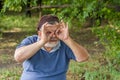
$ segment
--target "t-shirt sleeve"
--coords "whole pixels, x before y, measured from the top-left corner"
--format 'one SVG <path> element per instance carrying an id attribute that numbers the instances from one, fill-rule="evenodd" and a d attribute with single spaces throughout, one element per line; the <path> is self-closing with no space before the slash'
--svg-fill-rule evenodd
<path id="1" fill-rule="evenodd" d="M 70 59 L 72 59 L 76 61 L 76 58 L 72 50 L 67 46 L 66 53 L 67 53 L 67 57 Z"/>
<path id="2" fill-rule="evenodd" d="M 16 48 L 16 49 L 21 47 L 26 46 L 31 44 L 31 42 L 30 38 L 25 38 Z"/>

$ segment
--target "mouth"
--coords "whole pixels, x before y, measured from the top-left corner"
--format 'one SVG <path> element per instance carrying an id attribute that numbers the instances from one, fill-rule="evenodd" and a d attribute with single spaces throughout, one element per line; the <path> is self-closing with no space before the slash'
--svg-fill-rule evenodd
<path id="1" fill-rule="evenodd" d="M 50 40 L 50 42 L 57 42 L 57 40 Z"/>
<path id="2" fill-rule="evenodd" d="M 51 37 L 50 42 L 57 42 L 59 40 L 56 38 L 52 38 Z"/>
<path id="3" fill-rule="evenodd" d="M 58 39 L 54 38 L 52 38 L 48 41 L 51 42 L 55 43 L 58 42 Z"/>

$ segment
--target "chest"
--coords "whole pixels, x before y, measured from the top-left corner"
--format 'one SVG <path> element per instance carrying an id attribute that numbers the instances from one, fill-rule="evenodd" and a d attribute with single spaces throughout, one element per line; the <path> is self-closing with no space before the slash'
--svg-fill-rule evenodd
<path id="1" fill-rule="evenodd" d="M 31 70 L 36 70 L 34 69 L 39 70 L 43 70 L 44 69 L 46 71 L 51 71 L 61 69 L 65 69 L 67 66 L 68 68 L 69 60 L 67 57 L 65 52 L 60 50 L 55 51 L 57 52 L 49 53 L 45 51 L 41 50 L 36 53 L 38 54 L 36 54 L 32 57 L 29 59 L 29 62 Z"/>

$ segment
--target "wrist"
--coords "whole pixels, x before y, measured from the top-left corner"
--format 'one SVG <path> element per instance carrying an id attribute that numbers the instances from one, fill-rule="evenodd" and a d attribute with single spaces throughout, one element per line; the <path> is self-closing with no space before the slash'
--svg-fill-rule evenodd
<path id="1" fill-rule="evenodd" d="M 39 42 L 40 45 L 44 45 L 46 42 L 47 41 L 41 40 Z"/>
<path id="2" fill-rule="evenodd" d="M 70 36 L 68 37 L 67 38 L 63 40 L 63 42 L 68 43 L 71 41 L 71 37 Z"/>

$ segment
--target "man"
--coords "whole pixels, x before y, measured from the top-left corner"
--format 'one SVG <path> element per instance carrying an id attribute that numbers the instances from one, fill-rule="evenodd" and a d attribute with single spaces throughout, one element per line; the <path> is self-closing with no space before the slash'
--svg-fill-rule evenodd
<path id="1" fill-rule="evenodd" d="M 24 69 L 21 78 L 21 80 L 66 80 L 66 72 L 67 72 L 70 59 L 72 59 L 78 62 L 81 62 L 87 60 L 89 56 L 87 50 L 77 43 L 69 36 L 68 25 L 63 22 L 60 22 L 58 18 L 58 17 L 51 15 L 46 15 L 42 17 L 41 18 L 38 25 L 37 32 L 38 30 L 38 35 L 34 35 L 26 38 L 18 45 L 14 56 L 16 61 L 19 62 L 23 63 L 23 67 Z"/>

